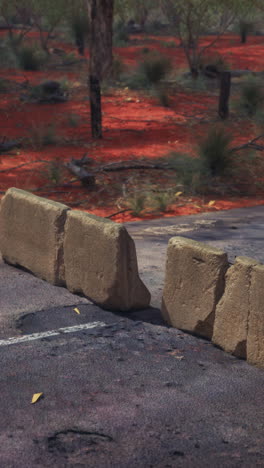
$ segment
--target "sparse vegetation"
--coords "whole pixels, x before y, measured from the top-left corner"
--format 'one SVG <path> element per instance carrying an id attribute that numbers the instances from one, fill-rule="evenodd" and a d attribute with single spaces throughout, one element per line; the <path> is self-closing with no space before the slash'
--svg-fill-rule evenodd
<path id="1" fill-rule="evenodd" d="M 236 106 L 238 111 L 243 115 L 251 118 L 255 116 L 261 111 L 263 110 L 264 104 L 264 91 L 262 83 L 258 79 L 254 77 L 250 77 L 242 86 L 240 96 Z"/>
<path id="2" fill-rule="evenodd" d="M 42 150 L 45 146 L 52 145 L 56 145 L 59 141 L 57 136 L 56 127 L 53 123 L 45 124 L 40 124 L 32 123 L 31 127 L 29 130 L 28 141 L 30 146 L 35 150 Z"/>
<path id="3" fill-rule="evenodd" d="M 181 154 L 176 152 L 172 152 L 166 159 L 170 167 L 172 167 L 176 173 L 175 186 L 176 190 L 181 190 L 185 193 L 190 194 L 195 194 L 199 193 L 203 191 L 204 187 L 207 183 L 207 177 L 208 175 L 206 170 L 201 159 L 197 157 L 192 157 L 187 154 Z"/>
<path id="4" fill-rule="evenodd" d="M 43 65 L 47 62 L 48 58 L 47 54 L 37 46 L 27 45 L 21 45 L 16 51 L 18 63 L 21 68 L 26 71 L 35 71 L 40 70 Z"/>
<path id="5" fill-rule="evenodd" d="M 198 152 L 205 172 L 206 172 L 212 177 L 225 175 L 230 172 L 232 167 L 233 161 L 233 154 L 231 150 L 231 143 L 233 139 L 232 135 L 228 132 L 226 128 L 222 127 L 213 126 L 209 131 L 206 137 L 201 140 L 198 147 Z"/>
<path id="6" fill-rule="evenodd" d="M 131 214 L 135 216 L 140 216 L 145 208 L 147 198 L 145 193 L 140 192 L 142 191 L 137 192 L 136 189 L 133 194 L 127 198 L 125 202 L 127 207 L 131 209 Z"/>
<path id="7" fill-rule="evenodd" d="M 170 59 L 167 58 L 156 52 L 146 52 L 141 60 L 140 60 L 136 69 L 133 73 L 124 77 L 124 81 L 127 86 L 132 89 L 144 89 L 149 91 L 157 97 L 162 106 L 167 107 L 169 106 L 169 98 L 167 89 L 163 86 L 162 81 L 172 71 L 172 65 Z"/>

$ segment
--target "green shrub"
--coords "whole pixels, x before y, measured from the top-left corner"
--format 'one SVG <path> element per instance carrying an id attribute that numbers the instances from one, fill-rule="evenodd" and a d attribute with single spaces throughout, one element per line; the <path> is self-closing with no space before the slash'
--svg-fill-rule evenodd
<path id="1" fill-rule="evenodd" d="M 63 102 L 67 100 L 70 88 L 70 82 L 66 79 L 61 79 L 58 83 L 58 90 L 53 92 L 48 90 L 45 86 L 50 81 L 44 81 L 41 83 L 30 88 L 28 94 L 23 98 L 26 100 L 40 103 L 43 102 Z"/>
<path id="2" fill-rule="evenodd" d="M 242 43 L 246 43 L 247 39 L 247 37 L 249 34 L 254 32 L 254 30 L 255 26 L 253 22 L 244 20 L 245 19 L 241 19 L 238 24 L 238 28 L 241 40 Z"/>
<path id="3" fill-rule="evenodd" d="M 166 48 L 175 48 L 176 46 L 175 42 L 173 41 L 161 41 L 160 44 L 161 45 Z"/>
<path id="4" fill-rule="evenodd" d="M 131 214 L 135 216 L 139 216 L 141 214 L 145 207 L 146 199 L 146 194 L 144 193 L 139 193 L 135 192 L 132 196 L 127 198 L 126 203 L 126 204 L 131 210 Z"/>
<path id="5" fill-rule="evenodd" d="M 79 115 L 74 113 L 70 113 L 68 116 L 68 122 L 70 126 L 75 128 L 79 126 L 80 122 L 80 117 Z"/>
<path id="6" fill-rule="evenodd" d="M 77 61 L 78 59 L 75 54 L 74 52 L 70 52 L 68 53 L 62 57 L 62 61 L 64 65 L 71 65 Z"/>
<path id="7" fill-rule="evenodd" d="M 169 107 L 170 105 L 170 101 L 169 96 L 168 89 L 163 86 L 156 86 L 154 90 L 154 93 L 158 100 L 160 104 L 164 107 Z"/>
<path id="8" fill-rule="evenodd" d="M 226 61 L 221 55 L 222 54 L 215 53 L 213 54 L 206 54 L 204 55 L 200 58 L 199 67 L 200 70 L 203 74 L 211 76 L 216 75 L 222 72 L 223 71 L 229 70 L 229 65 Z"/>
<path id="9" fill-rule="evenodd" d="M 116 47 L 124 47 L 128 45 L 129 41 L 129 36 L 123 23 L 121 21 L 114 25 L 113 38 L 113 45 Z"/>
<path id="10" fill-rule="evenodd" d="M 136 69 L 132 74 L 128 75 L 125 79 L 126 85 L 132 89 L 149 89 L 154 88 L 160 85 L 160 83 L 172 69 L 171 61 L 167 58 L 160 54 L 156 52 L 148 52 L 140 61 Z"/>
<path id="11" fill-rule="evenodd" d="M 169 165 L 176 173 L 176 187 L 181 188 L 183 192 L 192 194 L 200 192 L 207 179 L 207 173 L 203 164 L 200 158 L 195 158 L 190 156 L 186 154 L 181 154 L 173 152 L 165 159 Z"/>
<path id="12" fill-rule="evenodd" d="M 137 68 L 135 71 L 129 74 L 124 77 L 124 84 L 128 87 L 133 90 L 148 89 L 150 89 L 151 85 L 144 74 L 142 74 Z"/>
<path id="13" fill-rule="evenodd" d="M 35 150 L 40 150 L 49 145 L 54 145 L 58 143 L 58 139 L 56 133 L 56 127 L 53 123 L 45 124 L 39 124 L 33 123 L 30 128 L 29 131 L 29 136 L 28 138 L 30 146 Z"/>
<path id="14" fill-rule="evenodd" d="M 55 185 L 58 185 L 62 180 L 62 163 L 57 160 L 53 161 L 51 161 L 48 166 L 47 172 L 47 176 L 50 181 Z"/>
<path id="15" fill-rule="evenodd" d="M 158 212 L 166 212 L 168 208 L 169 205 L 173 202 L 175 198 L 174 194 L 172 190 L 168 190 L 166 191 L 161 191 L 157 193 L 153 192 L 153 194 L 149 195 L 150 202 Z"/>
<path id="16" fill-rule="evenodd" d="M 8 91 L 10 86 L 10 84 L 8 80 L 4 78 L 0 78 L 0 93 L 4 93 Z"/>
<path id="17" fill-rule="evenodd" d="M 233 161 L 233 154 L 231 151 L 230 145 L 232 141 L 232 136 L 228 133 L 224 127 L 212 127 L 209 131 L 208 135 L 203 139 L 200 142 L 198 146 L 198 150 L 201 162 L 204 169 L 211 176 L 222 176 L 227 174 L 231 170 Z"/>
<path id="18" fill-rule="evenodd" d="M 76 14 L 71 19 L 70 24 L 74 40 L 77 47 L 80 55 L 84 55 L 86 39 L 89 34 L 90 31 L 88 18 L 86 15 Z"/>
<path id="19" fill-rule="evenodd" d="M 17 58 L 11 46 L 10 45 L 9 41 L 1 39 L 0 37 L 0 69 L 9 68 L 14 68 L 18 67 Z"/>
<path id="20" fill-rule="evenodd" d="M 254 77 L 250 77 L 242 86 L 240 97 L 237 106 L 238 110 L 243 114 L 249 117 L 253 117 L 263 109 L 264 103 L 264 93 L 263 88 L 258 80 Z"/>
<path id="21" fill-rule="evenodd" d="M 141 53 L 144 54 L 148 54 L 150 51 L 151 50 L 147 47 L 145 47 L 141 49 Z"/>
<path id="22" fill-rule="evenodd" d="M 126 67 L 120 56 L 119 56 L 116 54 L 114 54 L 113 57 L 111 72 L 111 76 L 110 78 L 114 80 L 120 80 L 120 79 L 125 72 L 126 68 Z"/>
<path id="23" fill-rule="evenodd" d="M 21 69 L 25 70 L 26 71 L 36 71 L 40 69 L 46 63 L 48 58 L 46 53 L 35 46 L 25 45 L 20 47 L 19 47 L 16 52 L 18 63 Z"/>
<path id="24" fill-rule="evenodd" d="M 165 78 L 167 74 L 171 71 L 172 67 L 171 62 L 167 57 L 165 57 L 161 54 L 155 52 L 151 53 L 150 51 L 144 59 L 139 65 L 139 69 L 144 76 L 145 76 L 147 80 L 151 85 L 155 85 Z"/>

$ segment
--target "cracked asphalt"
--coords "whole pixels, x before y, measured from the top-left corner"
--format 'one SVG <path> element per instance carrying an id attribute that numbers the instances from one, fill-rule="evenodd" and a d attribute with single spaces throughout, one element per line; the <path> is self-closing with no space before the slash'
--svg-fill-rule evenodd
<path id="1" fill-rule="evenodd" d="M 207 341 L 169 327 L 163 322 L 159 310 L 163 285 L 167 243 L 172 236 L 179 235 L 203 241 L 226 250 L 232 263 L 236 255 L 247 255 L 264 262 L 263 236 L 264 220 L 264 207 L 125 224 L 136 244 L 140 274 L 153 295 L 150 309 L 128 313 L 109 312 L 98 307 L 85 298 L 69 293 L 66 289 L 53 286 L 22 270 L 0 262 L 0 347 L 1 363 L 0 386 L 0 466 L 5 468 L 28 467 L 133 467 L 260 467 L 264 466 L 264 370 L 256 368 L 220 350 Z M 100 321 L 102 326 L 49 336 L 41 335 L 38 339 L 10 344 L 2 341 L 12 337 L 20 337 Z M 32 394 L 43 391 L 43 396 L 36 404 L 31 404 Z M 77 307 L 80 315 L 73 310 Z"/>

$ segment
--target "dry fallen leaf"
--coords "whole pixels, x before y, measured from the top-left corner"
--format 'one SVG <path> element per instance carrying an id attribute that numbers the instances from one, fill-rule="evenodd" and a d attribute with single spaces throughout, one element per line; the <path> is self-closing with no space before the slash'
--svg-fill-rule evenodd
<path id="1" fill-rule="evenodd" d="M 78 308 L 74 308 L 74 311 L 78 314 L 80 314 L 80 312 Z"/>
<path id="2" fill-rule="evenodd" d="M 215 203 L 214 199 L 213 201 L 212 199 L 208 204 L 208 206 L 213 206 Z"/>
<path id="3" fill-rule="evenodd" d="M 39 393 L 36 393 L 33 395 L 31 403 L 33 404 L 35 403 L 42 397 L 43 393 L 43 392 Z"/>
<path id="4" fill-rule="evenodd" d="M 179 191 L 180 192 L 175 193 L 175 197 L 180 197 L 178 196 L 182 195 L 183 192 Z"/>

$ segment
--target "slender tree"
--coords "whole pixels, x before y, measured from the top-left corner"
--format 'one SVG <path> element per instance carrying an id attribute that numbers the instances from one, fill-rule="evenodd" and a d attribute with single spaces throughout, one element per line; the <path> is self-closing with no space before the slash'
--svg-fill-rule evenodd
<path id="1" fill-rule="evenodd" d="M 114 0 L 89 0 L 87 5 L 90 16 L 90 27 L 91 31 L 90 36 L 90 63 L 89 76 L 90 98 L 91 116 L 92 138 L 102 138 L 102 121 L 101 98 L 101 80 L 110 72 L 112 63 L 112 32 L 113 14 Z"/>
<path id="2" fill-rule="evenodd" d="M 199 67 L 202 55 L 211 47 L 215 44 L 219 37 L 224 34 L 230 25 L 237 19 L 239 15 L 246 15 L 252 5 L 251 0 L 160 0 L 160 6 L 170 22 L 174 25 L 181 41 L 189 67 L 193 77 L 197 77 L 199 73 Z M 201 37 L 209 27 L 216 29 L 216 34 L 210 42 L 206 45 L 201 44 Z M 253 0 L 256 2 L 260 0 Z"/>

